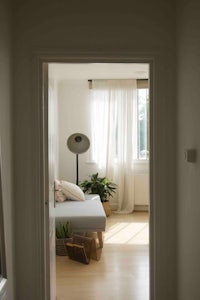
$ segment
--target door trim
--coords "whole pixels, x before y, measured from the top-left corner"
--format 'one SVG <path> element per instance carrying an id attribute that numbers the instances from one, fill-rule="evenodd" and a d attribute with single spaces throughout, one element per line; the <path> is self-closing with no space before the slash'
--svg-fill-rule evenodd
<path id="1" fill-rule="evenodd" d="M 47 211 L 48 207 L 48 133 L 48 117 L 47 113 L 48 101 L 44 94 L 44 86 L 45 82 L 44 77 L 45 74 L 44 69 L 48 67 L 48 63 L 133 63 L 148 63 L 150 67 L 149 82 L 150 80 L 150 170 L 149 175 L 150 180 L 149 219 L 150 230 L 149 249 L 149 261 L 150 279 L 149 283 L 150 289 L 150 300 L 156 300 L 156 283 L 155 278 L 158 278 L 158 273 L 156 277 L 157 266 L 156 265 L 156 245 L 158 245 L 158 241 L 156 239 L 156 228 L 159 228 L 159 224 L 158 212 L 156 209 L 156 197 L 155 157 L 154 145 L 155 141 L 154 135 L 155 129 L 154 96 L 155 92 L 154 87 L 155 62 L 157 58 L 156 56 L 148 53 L 122 53 L 118 54 L 114 53 L 74 53 L 59 52 L 49 53 L 38 52 L 33 54 L 34 68 L 34 77 L 33 79 L 35 107 L 37 111 L 37 117 L 34 121 L 35 125 L 37 128 L 39 143 L 39 151 L 36 152 L 38 164 L 38 175 L 36 185 L 38 188 L 38 196 L 41 201 L 38 209 L 36 233 L 39 241 L 40 241 L 40 249 L 37 250 L 39 259 L 38 273 L 40 285 L 38 287 L 38 300 L 48 300 L 49 279 L 48 269 L 49 261 L 48 255 L 46 251 L 47 239 L 46 233 L 48 229 Z"/>
<path id="2" fill-rule="evenodd" d="M 7 277 L 6 258 L 5 239 L 4 221 L 3 204 L 3 199 L 2 180 L 2 166 L 1 147 L 1 142 L 0 144 L 0 300 L 6 299 L 7 291 Z"/>

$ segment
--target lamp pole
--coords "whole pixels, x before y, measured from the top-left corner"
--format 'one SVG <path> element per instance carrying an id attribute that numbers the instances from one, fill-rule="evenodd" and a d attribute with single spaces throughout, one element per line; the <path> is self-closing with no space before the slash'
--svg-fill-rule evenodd
<path id="1" fill-rule="evenodd" d="M 79 173 L 78 165 L 78 154 L 76 154 L 76 185 L 78 185 L 79 177 L 78 171 Z"/>

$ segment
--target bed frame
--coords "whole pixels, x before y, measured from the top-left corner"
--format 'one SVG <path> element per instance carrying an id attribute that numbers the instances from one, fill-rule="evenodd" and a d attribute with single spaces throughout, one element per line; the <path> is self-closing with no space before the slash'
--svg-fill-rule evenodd
<path id="1" fill-rule="evenodd" d="M 106 227 L 106 217 L 99 195 L 86 195 L 86 199 L 83 201 L 70 201 L 58 202 L 56 203 L 55 214 L 56 225 L 60 224 L 65 223 L 69 220 L 73 233 L 78 233 L 97 232 L 100 247 L 103 248 L 103 233 Z"/>

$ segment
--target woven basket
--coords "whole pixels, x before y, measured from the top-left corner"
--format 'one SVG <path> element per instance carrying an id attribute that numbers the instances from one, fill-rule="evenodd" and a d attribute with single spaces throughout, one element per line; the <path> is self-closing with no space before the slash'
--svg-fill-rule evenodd
<path id="1" fill-rule="evenodd" d="M 71 238 L 64 238 L 62 239 L 56 239 L 56 255 L 61 256 L 66 256 L 68 255 L 66 245 L 66 243 L 70 242 L 68 243 L 70 243 L 74 240 Z"/>

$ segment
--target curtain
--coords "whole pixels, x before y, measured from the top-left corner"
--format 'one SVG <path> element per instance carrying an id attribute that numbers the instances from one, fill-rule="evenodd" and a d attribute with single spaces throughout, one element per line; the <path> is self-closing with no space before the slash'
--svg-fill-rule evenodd
<path id="1" fill-rule="evenodd" d="M 133 159 L 137 150 L 137 99 L 136 80 L 94 80 L 92 86 L 92 155 L 95 161 L 97 162 L 100 172 L 116 183 L 118 187 L 115 195 L 115 199 L 117 202 L 117 211 L 120 213 L 131 213 L 134 209 L 134 176 L 133 172 L 134 166 Z"/>

